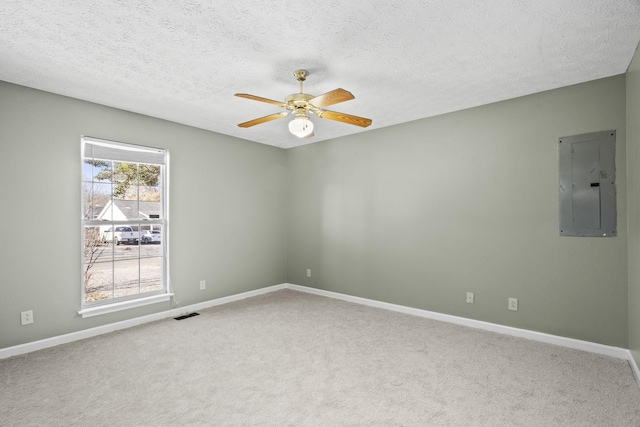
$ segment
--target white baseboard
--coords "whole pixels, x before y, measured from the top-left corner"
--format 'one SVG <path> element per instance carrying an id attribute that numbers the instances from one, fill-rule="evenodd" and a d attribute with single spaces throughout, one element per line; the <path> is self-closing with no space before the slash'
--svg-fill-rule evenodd
<path id="1" fill-rule="evenodd" d="M 149 315 L 97 327 L 32 342 L 0 349 L 0 359 L 27 353 L 123 329 L 212 307 L 284 289 L 289 289 L 318 295 L 355 303 L 460 325 L 533 340 L 627 360 L 640 385 L 640 371 L 630 351 L 626 349 L 580 340 L 516 328 L 404 306 L 298 285 L 285 283 L 178 308 L 172 309 Z"/>
<path id="2" fill-rule="evenodd" d="M 23 354 L 59 345 L 92 337 L 119 330 L 124 329 L 167 318 L 174 317 L 211 307 L 287 288 L 285 284 L 280 284 L 230 296 L 207 301 L 183 307 L 176 308 L 140 317 L 62 335 L 14 346 L 0 349 L 0 359 Z"/>
<path id="3" fill-rule="evenodd" d="M 216 306 L 264 294 L 288 288 L 286 284 L 280 284 L 245 292 L 199 303 L 171 310 L 171 314 L 166 317 L 173 317 Z"/>
<path id="4" fill-rule="evenodd" d="M 351 302 L 432 319 L 507 335 L 529 339 L 537 341 L 604 355 L 626 360 L 633 359 L 627 349 L 590 342 L 522 329 L 486 322 L 455 316 L 419 309 L 358 297 L 292 284 L 285 284 L 286 288 Z"/>
<path id="5" fill-rule="evenodd" d="M 638 383 L 640 384 L 640 370 L 633 356 L 629 350 L 628 352 L 628 359 L 627 359 Z"/>

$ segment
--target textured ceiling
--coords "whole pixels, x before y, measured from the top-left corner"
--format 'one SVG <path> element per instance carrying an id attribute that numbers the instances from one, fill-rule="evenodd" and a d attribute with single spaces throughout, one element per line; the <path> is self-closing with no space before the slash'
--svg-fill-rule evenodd
<path id="1" fill-rule="evenodd" d="M 387 126 L 626 72 L 640 38 L 640 0 L 462 0 L 458 1 L 386 0 L 308 0 L 301 2 L 178 0 L 0 0 L 0 80 L 14 83 L 169 120 L 270 145 L 286 148 Z M 316 129 L 314 138 L 298 139 L 287 131 L 287 118 L 244 129 L 236 124 L 280 111 L 277 106 L 232 96 L 238 91 L 278 100 L 299 90 L 292 72 L 303 67 L 312 73 L 305 83 L 305 92 L 318 95 L 339 87 L 351 91 L 356 98 L 328 109 L 371 118 L 374 124 L 365 129 L 312 116 Z"/>

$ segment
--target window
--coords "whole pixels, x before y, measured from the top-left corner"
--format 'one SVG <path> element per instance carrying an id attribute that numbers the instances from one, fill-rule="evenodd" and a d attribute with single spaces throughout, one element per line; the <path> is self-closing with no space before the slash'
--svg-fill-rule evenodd
<path id="1" fill-rule="evenodd" d="M 167 199 L 168 154 L 165 150 L 82 137 L 82 309 L 79 313 L 85 317 L 130 307 L 169 299 L 167 249 L 168 210 Z"/>

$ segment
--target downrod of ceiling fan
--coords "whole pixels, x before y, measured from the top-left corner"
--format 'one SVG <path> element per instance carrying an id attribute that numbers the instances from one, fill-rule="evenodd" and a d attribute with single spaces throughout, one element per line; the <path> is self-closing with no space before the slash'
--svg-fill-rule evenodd
<path id="1" fill-rule="evenodd" d="M 293 74 L 300 83 L 300 92 L 302 95 L 303 91 L 303 82 L 307 79 L 305 78 L 309 75 L 309 71 L 304 69 L 299 69 L 295 71 L 294 70 Z"/>

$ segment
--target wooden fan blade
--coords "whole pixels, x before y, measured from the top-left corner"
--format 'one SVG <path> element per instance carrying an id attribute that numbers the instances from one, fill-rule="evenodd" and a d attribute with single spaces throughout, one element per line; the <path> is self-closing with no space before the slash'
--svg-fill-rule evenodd
<path id="1" fill-rule="evenodd" d="M 350 92 L 340 88 L 339 88 L 326 93 L 315 97 L 307 101 L 314 106 L 318 108 L 322 108 L 326 106 L 332 105 L 350 100 L 355 98 Z"/>
<path id="2" fill-rule="evenodd" d="M 280 112 L 282 113 L 277 113 L 266 116 L 249 121 L 242 123 L 238 124 L 239 127 L 246 128 L 263 123 L 274 120 L 286 117 L 289 114 L 286 112 Z"/>
<path id="3" fill-rule="evenodd" d="M 249 99 L 267 103 L 276 105 L 282 107 L 286 107 L 286 104 L 280 101 L 273 100 L 253 95 L 249 94 L 241 93 L 236 93 L 235 96 Z"/>
<path id="4" fill-rule="evenodd" d="M 371 119 L 351 115 L 332 111 L 323 110 L 316 113 L 317 117 L 343 122 L 349 124 L 358 126 L 363 127 L 367 127 L 373 123 Z"/>

